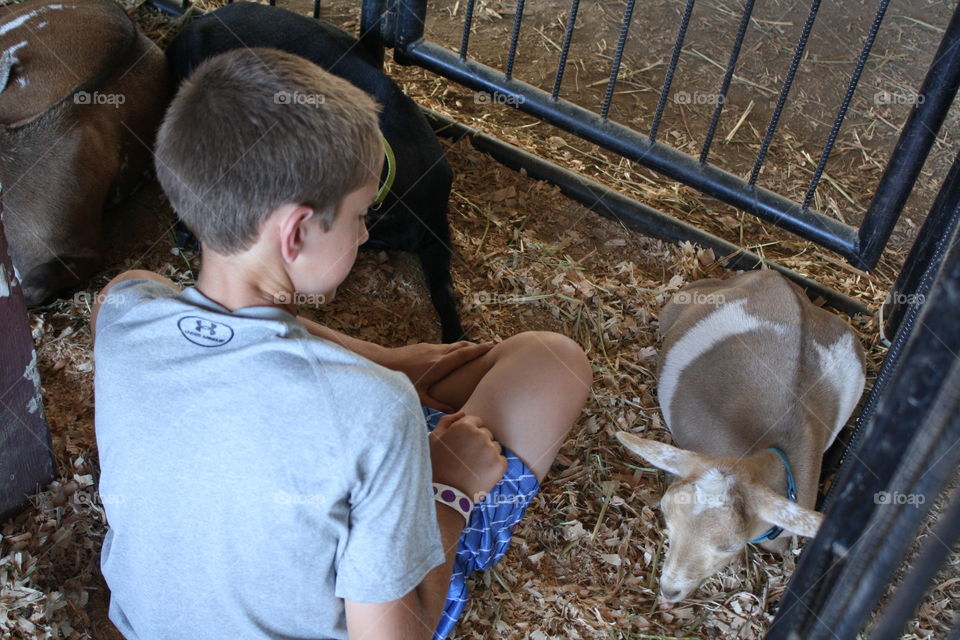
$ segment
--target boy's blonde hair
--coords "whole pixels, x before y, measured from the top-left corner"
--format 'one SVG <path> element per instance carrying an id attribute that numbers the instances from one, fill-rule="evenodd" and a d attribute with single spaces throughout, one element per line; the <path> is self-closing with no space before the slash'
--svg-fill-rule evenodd
<path id="1" fill-rule="evenodd" d="M 204 61 L 182 85 L 168 110 L 156 140 L 156 174 L 176 213 L 199 240 L 218 253 L 231 254 L 247 249 L 257 240 L 263 220 L 277 207 L 290 203 L 311 206 L 327 229 L 333 220 L 338 203 L 349 193 L 380 177 L 377 173 L 384 151 L 378 124 L 379 106 L 368 94 L 305 59 L 271 48 L 237 49 Z"/>

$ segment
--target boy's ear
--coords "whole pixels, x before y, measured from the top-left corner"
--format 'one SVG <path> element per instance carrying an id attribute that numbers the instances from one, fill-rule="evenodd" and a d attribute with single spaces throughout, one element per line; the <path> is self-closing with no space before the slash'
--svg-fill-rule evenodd
<path id="1" fill-rule="evenodd" d="M 285 205 L 278 210 L 281 217 L 279 231 L 282 256 L 285 262 L 292 263 L 299 255 L 303 247 L 304 223 L 314 215 L 313 209 L 305 205 Z"/>
<path id="2" fill-rule="evenodd" d="M 619 431 L 616 435 L 622 444 L 629 450 L 656 467 L 681 478 L 690 475 L 704 463 L 704 457 L 696 453 L 653 440 L 642 438 L 624 431 Z"/>
<path id="3" fill-rule="evenodd" d="M 809 537 L 814 537 L 819 529 L 823 517 L 821 513 L 805 508 L 777 494 L 765 486 L 755 486 L 750 493 L 750 501 L 757 517 L 773 525 L 781 527 L 787 531 L 800 536 Z"/>

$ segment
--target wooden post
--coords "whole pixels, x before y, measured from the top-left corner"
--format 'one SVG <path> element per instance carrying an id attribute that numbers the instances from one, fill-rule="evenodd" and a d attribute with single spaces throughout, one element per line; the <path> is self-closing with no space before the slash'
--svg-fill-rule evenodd
<path id="1" fill-rule="evenodd" d="M 53 479 L 55 470 L 49 427 L 44 417 L 38 368 L 27 313 L 19 283 L 15 277 L 0 216 L 0 523 L 26 502 L 27 495 L 36 492 Z"/>

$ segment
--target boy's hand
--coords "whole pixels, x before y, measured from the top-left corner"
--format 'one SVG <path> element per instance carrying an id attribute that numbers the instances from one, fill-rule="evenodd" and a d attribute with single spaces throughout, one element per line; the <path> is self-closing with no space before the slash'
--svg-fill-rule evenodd
<path id="1" fill-rule="evenodd" d="M 389 349 L 387 361 L 381 361 L 383 365 L 406 374 L 416 388 L 421 404 L 448 413 L 455 409 L 437 400 L 429 394 L 431 386 L 465 364 L 487 353 L 496 344 L 492 342 L 478 344 L 464 341 L 451 344 L 436 344 L 422 343 Z"/>
<path id="2" fill-rule="evenodd" d="M 466 415 L 462 411 L 442 417 L 429 437 L 434 481 L 458 488 L 476 502 L 479 494 L 488 493 L 501 478 L 506 470 L 506 460 L 499 445 L 479 417 Z"/>

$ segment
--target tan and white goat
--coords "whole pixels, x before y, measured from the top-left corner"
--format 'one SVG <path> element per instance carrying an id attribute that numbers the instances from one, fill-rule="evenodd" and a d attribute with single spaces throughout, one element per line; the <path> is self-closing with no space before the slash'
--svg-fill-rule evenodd
<path id="1" fill-rule="evenodd" d="M 854 332 L 840 318 L 812 304 L 800 289 L 774 271 L 764 269 L 720 280 L 695 281 L 677 293 L 660 314 L 660 331 L 664 338 L 659 373 L 658 401 L 676 447 L 620 431 L 619 440 L 631 451 L 676 478 L 661 500 L 670 543 L 660 581 L 661 598 L 670 603 L 686 598 L 705 579 L 728 564 L 750 542 L 759 542 L 766 550 L 782 552 L 788 544 L 776 528 L 801 536 L 814 536 L 822 518 L 814 509 L 823 454 L 854 410 L 864 386 L 864 356 Z M 787 498 L 795 482 L 795 502 Z"/>

